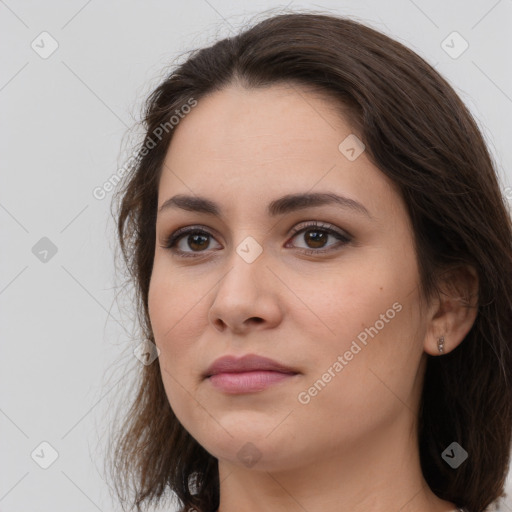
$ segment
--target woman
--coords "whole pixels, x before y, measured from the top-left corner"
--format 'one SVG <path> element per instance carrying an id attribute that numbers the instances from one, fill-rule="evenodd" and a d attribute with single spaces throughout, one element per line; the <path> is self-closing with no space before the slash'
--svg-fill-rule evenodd
<path id="1" fill-rule="evenodd" d="M 446 512 L 454 510 L 483 511 L 503 494 L 511 440 L 512 231 L 510 219 L 489 153 L 475 121 L 448 83 L 418 55 L 382 34 L 353 20 L 314 12 L 272 16 L 240 34 L 194 52 L 149 96 L 145 119 L 145 135 L 138 158 L 119 193 L 117 218 L 120 246 L 136 287 L 142 334 L 160 356 L 143 364 L 138 393 L 114 446 L 113 466 L 119 497 L 125 502 L 130 481 L 135 489 L 134 506 L 159 502 L 170 489 L 179 500 L 180 510 L 218 512 L 265 510 Z"/>

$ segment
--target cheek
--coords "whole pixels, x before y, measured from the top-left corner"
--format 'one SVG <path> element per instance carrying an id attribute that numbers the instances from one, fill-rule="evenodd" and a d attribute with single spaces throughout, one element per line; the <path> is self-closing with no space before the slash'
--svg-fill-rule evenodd
<path id="1" fill-rule="evenodd" d="M 199 310 L 204 306 L 201 302 L 207 292 L 208 288 L 201 279 L 191 280 L 185 273 L 175 269 L 165 261 L 165 256 L 156 256 L 148 293 L 148 306 L 151 323 L 156 340 L 166 344 L 167 339 L 181 340 L 185 325 L 189 328 L 197 324 Z"/>
<path id="2" fill-rule="evenodd" d="M 171 386 L 180 384 L 189 387 L 190 374 L 198 363 L 194 355 L 195 343 L 206 327 L 207 312 L 205 310 L 205 302 L 200 302 L 206 291 L 202 292 L 191 283 L 181 283 L 180 277 L 169 272 L 161 272 L 157 266 L 153 272 L 148 295 L 148 306 L 150 319 L 156 345 L 160 350 L 159 362 L 161 366 L 163 379 Z M 173 384 L 173 377 L 177 381 Z"/>
<path id="3" fill-rule="evenodd" d="M 318 337 L 335 344 L 335 349 L 342 349 L 361 333 L 360 339 L 364 342 L 366 329 L 376 324 L 379 332 L 389 331 L 389 325 L 400 323 L 405 315 L 398 312 L 408 300 L 407 296 L 414 287 L 415 279 L 414 273 L 406 270 L 399 271 L 395 267 L 384 262 L 382 258 L 355 257 L 345 259 L 337 266 L 321 269 L 312 269 L 311 273 L 303 272 L 299 279 L 295 276 L 294 292 L 298 300 L 290 301 L 288 312 L 293 321 L 302 324 L 302 328 L 311 333 L 316 332 Z"/>
<path id="4" fill-rule="evenodd" d="M 192 377 L 196 369 L 197 359 L 195 349 L 195 342 L 199 337 L 199 332 L 205 328 L 200 324 L 197 310 L 202 307 L 198 302 L 197 290 L 186 293 L 187 288 L 179 286 L 179 280 L 168 274 L 161 278 L 157 269 L 153 273 L 148 296 L 148 305 L 151 324 L 156 344 L 160 351 L 159 362 L 161 375 L 167 399 L 178 419 L 187 429 L 193 428 L 195 419 L 190 426 L 189 419 L 200 417 L 200 411 L 196 411 L 197 403 L 190 397 L 195 397 L 197 383 Z"/>
<path id="5" fill-rule="evenodd" d="M 355 418 L 390 405 L 384 398 L 399 402 L 393 394 L 408 394 L 414 384 L 415 375 L 422 353 L 422 333 L 419 314 L 418 275 L 413 252 L 403 252 L 399 260 L 394 254 L 386 255 L 381 251 L 376 258 L 376 253 L 352 259 L 346 258 L 340 267 L 324 274 L 302 276 L 298 287 L 300 296 L 305 297 L 310 310 L 290 314 L 309 340 L 321 340 L 314 349 L 309 348 L 314 369 L 308 380 L 308 386 L 320 379 L 319 388 L 325 382 L 329 382 L 318 396 L 317 405 L 329 415 L 328 402 L 335 403 L 341 406 L 351 408 Z"/>

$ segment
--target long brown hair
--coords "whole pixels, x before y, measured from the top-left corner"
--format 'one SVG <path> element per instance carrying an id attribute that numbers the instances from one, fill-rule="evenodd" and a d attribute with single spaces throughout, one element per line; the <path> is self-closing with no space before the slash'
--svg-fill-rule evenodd
<path id="1" fill-rule="evenodd" d="M 113 199 L 117 199 L 116 219 L 120 248 L 136 292 L 136 304 L 142 336 L 154 342 L 148 311 L 148 291 L 154 255 L 156 214 L 159 177 L 174 128 L 168 125 L 170 117 L 193 99 L 199 102 L 207 94 L 237 82 L 249 89 L 284 83 L 305 86 L 323 92 L 347 119 L 365 144 L 367 157 L 398 186 L 413 224 L 422 295 L 428 300 L 439 293 L 439 277 L 444 270 L 467 264 L 475 268 L 479 278 L 478 313 L 472 329 L 456 349 L 441 357 L 428 357 L 419 416 L 418 434 L 421 465 L 426 482 L 438 497 L 468 508 L 469 512 L 481 512 L 502 495 L 508 469 L 511 440 L 512 412 L 512 225 L 506 201 L 498 183 L 495 167 L 475 120 L 452 88 L 428 63 L 406 47 L 362 23 L 344 17 L 314 12 L 294 12 L 270 16 L 235 36 L 218 41 L 210 47 L 194 50 L 151 94 L 145 106 L 144 119 L 145 138 L 138 147 L 138 155 Z M 136 396 L 112 444 L 112 470 L 119 499 L 140 511 L 144 506 L 160 502 L 169 490 L 177 497 L 183 510 L 193 507 L 200 512 L 214 512 L 219 504 L 219 481 L 217 460 L 202 448 L 179 423 L 166 397 L 157 358 L 153 364 L 141 366 Z M 455 440 L 468 452 L 468 459 L 454 471 L 440 455 Z M 126 499 L 131 483 L 135 495 Z"/>

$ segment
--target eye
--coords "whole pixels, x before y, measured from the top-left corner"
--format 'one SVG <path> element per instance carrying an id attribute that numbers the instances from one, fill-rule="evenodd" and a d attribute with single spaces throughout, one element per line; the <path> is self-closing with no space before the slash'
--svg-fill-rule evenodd
<path id="1" fill-rule="evenodd" d="M 324 224 L 316 222 L 311 223 L 294 228 L 292 239 L 303 233 L 303 240 L 307 243 L 306 247 L 296 247 L 306 254 L 321 254 L 332 251 L 351 242 L 352 237 L 329 224 Z M 163 247 L 171 251 L 181 257 L 200 257 L 202 253 L 206 253 L 210 248 L 211 239 L 213 239 L 213 235 L 204 229 L 197 227 L 186 227 L 178 230 L 171 234 L 165 241 Z M 325 246 L 330 236 L 339 242 L 329 246 Z"/>
<path id="2" fill-rule="evenodd" d="M 209 238 L 213 236 L 208 232 L 197 227 L 190 228 L 183 228 L 176 231 L 167 238 L 163 247 L 172 251 L 181 256 L 188 257 L 197 257 L 198 255 L 193 253 L 203 252 L 209 247 L 210 243 Z M 183 249 L 187 247 L 194 249 L 191 252 Z"/>
<path id="3" fill-rule="evenodd" d="M 305 254 L 320 254 L 329 252 L 349 243 L 353 239 L 349 235 L 340 231 L 329 224 L 324 224 L 315 222 L 300 226 L 293 229 L 294 238 L 298 237 L 306 243 L 306 247 L 298 247 L 302 248 Z M 326 246 L 329 237 L 336 239 L 338 243 L 331 244 L 330 246 Z M 301 234 L 301 238 L 297 236 Z"/>

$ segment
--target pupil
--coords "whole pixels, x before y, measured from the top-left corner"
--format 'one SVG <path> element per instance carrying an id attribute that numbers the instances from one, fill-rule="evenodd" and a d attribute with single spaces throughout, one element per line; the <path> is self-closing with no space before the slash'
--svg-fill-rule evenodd
<path id="1" fill-rule="evenodd" d="M 192 246 L 195 245 L 197 240 L 200 239 L 202 239 L 204 243 L 205 242 L 207 247 L 207 238 L 205 235 L 197 234 L 195 235 L 190 235 L 189 240 L 192 239 L 192 244 L 188 244 L 191 248 L 195 248 Z M 203 242 L 203 247 L 199 242 L 199 247 L 195 247 L 199 249 L 204 248 L 204 244 Z"/>
<path id="2" fill-rule="evenodd" d="M 310 230 L 305 233 L 307 234 L 312 234 L 314 235 L 312 241 L 310 238 L 310 242 L 313 242 L 313 244 L 317 244 L 319 245 L 314 245 L 315 248 L 321 247 L 323 242 L 325 242 L 325 239 L 326 233 Z"/>

